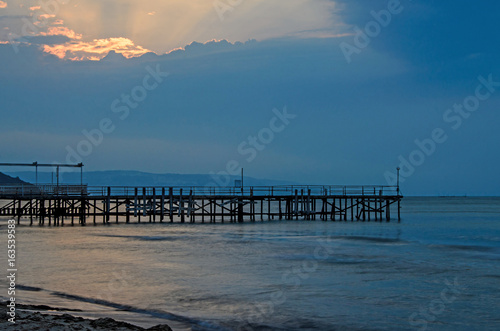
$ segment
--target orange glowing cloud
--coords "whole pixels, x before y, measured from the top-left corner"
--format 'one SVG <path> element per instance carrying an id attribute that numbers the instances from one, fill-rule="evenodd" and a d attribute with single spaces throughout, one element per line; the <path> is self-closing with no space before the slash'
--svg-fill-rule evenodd
<path id="1" fill-rule="evenodd" d="M 8 4 L 6 2 L 2 1 L 0 1 L 0 8 L 7 8 Z"/>
<path id="2" fill-rule="evenodd" d="M 82 35 L 78 34 L 74 31 L 66 27 L 49 27 L 47 31 L 48 32 L 40 32 L 40 35 L 45 36 L 53 36 L 60 35 L 65 36 L 71 39 L 79 40 L 82 39 Z"/>
<path id="3" fill-rule="evenodd" d="M 42 14 L 38 16 L 39 19 L 43 19 L 46 20 L 50 18 L 54 18 L 56 16 L 52 14 Z"/>
<path id="4" fill-rule="evenodd" d="M 31 11 L 40 10 L 41 8 L 41 6 L 31 6 L 33 7 L 29 7 L 30 12 Z"/>
<path id="5" fill-rule="evenodd" d="M 61 59 L 65 59 L 77 61 L 86 60 L 91 60 L 95 61 L 103 58 L 111 51 L 121 54 L 127 58 L 131 58 L 140 56 L 151 51 L 135 44 L 131 39 L 119 37 L 121 38 L 94 39 L 92 42 L 74 41 L 59 45 L 55 45 L 51 46 L 47 45 L 43 45 L 43 51 L 47 53 L 55 55 Z"/>

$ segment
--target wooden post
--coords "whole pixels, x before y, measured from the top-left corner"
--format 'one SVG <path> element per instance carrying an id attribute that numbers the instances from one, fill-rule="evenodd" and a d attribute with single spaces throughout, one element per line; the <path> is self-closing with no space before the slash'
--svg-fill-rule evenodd
<path id="1" fill-rule="evenodd" d="M 282 211 L 282 202 L 281 197 L 278 197 L 279 205 L 279 220 L 282 220 L 283 216 Z"/>
<path id="2" fill-rule="evenodd" d="M 215 216 L 214 216 L 216 209 L 215 204 L 213 200 L 209 198 L 210 210 L 210 221 L 211 223 L 215 223 Z"/>
<path id="3" fill-rule="evenodd" d="M 243 215 L 243 198 L 239 198 L 237 201 L 238 205 L 238 221 L 239 223 L 243 223 L 244 222 Z"/>
<path id="4" fill-rule="evenodd" d="M 221 222 L 224 223 L 224 202 L 222 198 L 221 201 Z"/>
<path id="5" fill-rule="evenodd" d="M 59 198 L 56 198 L 54 201 L 54 225 L 55 225 L 59 226 L 60 224 L 59 210 L 60 206 L 60 202 Z"/>
<path id="6" fill-rule="evenodd" d="M 322 206 L 320 214 L 320 218 L 323 222 L 324 221 L 325 211 L 325 197 L 322 197 L 321 202 L 322 202 Z"/>
<path id="7" fill-rule="evenodd" d="M 48 208 L 49 212 L 49 226 L 51 226 L 53 220 L 55 223 L 54 214 L 54 204 L 53 200 L 49 199 L 49 204 Z"/>
<path id="8" fill-rule="evenodd" d="M 86 222 L 86 200 L 82 193 L 80 204 L 80 225 L 84 226 Z"/>
<path id="9" fill-rule="evenodd" d="M 127 198 L 126 201 L 126 223 L 128 224 L 130 221 L 130 209 L 131 203 L 130 199 Z"/>
<path id="10" fill-rule="evenodd" d="M 157 209 L 156 200 L 156 190 L 153 186 L 152 191 L 153 189 L 153 204 L 152 208 L 153 220 L 154 224 L 156 221 L 156 207 Z"/>
<path id="11" fill-rule="evenodd" d="M 351 213 L 351 221 L 354 221 L 354 200 L 351 196 L 351 207 L 350 205 Z"/>
<path id="12" fill-rule="evenodd" d="M 147 188 L 143 187 L 143 194 L 142 203 L 143 201 L 142 205 L 143 211 L 142 213 L 144 217 L 145 216 L 147 215 L 147 202 L 146 189 Z"/>
<path id="13" fill-rule="evenodd" d="M 161 206 L 160 210 L 161 214 L 160 218 L 160 222 L 163 222 L 164 218 L 164 212 L 165 196 L 165 189 L 163 186 L 162 190 L 161 201 Z"/>
<path id="14" fill-rule="evenodd" d="M 19 198 L 18 202 L 17 215 L 18 217 L 17 222 L 18 226 L 20 224 L 20 220 L 22 215 L 21 200 Z"/>
<path id="15" fill-rule="evenodd" d="M 299 212 L 298 207 L 298 191 L 296 188 L 295 192 L 295 196 L 294 209 L 293 213 L 296 215 L 296 219 L 298 219 L 298 210 Z"/>
<path id="16" fill-rule="evenodd" d="M 93 208 L 94 206 L 93 219 L 93 223 L 95 227 L 96 224 L 96 216 L 97 212 L 96 211 L 97 205 L 97 201 L 98 200 L 94 199 Z"/>
<path id="17" fill-rule="evenodd" d="M 172 224 L 173 220 L 173 189 L 171 186 L 169 189 L 169 213 L 170 221 Z"/>
<path id="18" fill-rule="evenodd" d="M 342 221 L 343 211 L 344 211 L 342 205 L 342 197 L 339 197 L 339 201 L 338 199 L 339 205 L 339 221 Z"/>
<path id="19" fill-rule="evenodd" d="M 185 221 L 184 208 L 183 195 L 183 191 L 184 190 L 180 189 L 179 204 L 179 212 L 181 219 L 181 223 L 184 223 Z"/>
<path id="20" fill-rule="evenodd" d="M 119 222 L 119 200 L 117 197 L 115 200 L 115 223 L 118 224 Z"/>
<path id="21" fill-rule="evenodd" d="M 347 197 L 344 197 L 344 222 L 347 221 Z"/>
<path id="22" fill-rule="evenodd" d="M 309 188 L 307 191 L 306 203 L 305 208 L 305 212 L 306 216 L 305 219 L 308 220 L 312 218 L 310 218 L 311 202 L 311 191 Z"/>
<path id="23" fill-rule="evenodd" d="M 255 203 L 253 193 L 253 187 L 251 187 L 250 190 L 250 218 L 252 222 L 255 222 Z"/>
<path id="24" fill-rule="evenodd" d="M 111 189 L 109 186 L 107 189 L 106 212 L 106 222 L 109 222 L 110 220 L 110 212 L 111 194 Z"/>
<path id="25" fill-rule="evenodd" d="M 191 189 L 190 192 L 188 206 L 188 217 L 190 218 L 190 222 L 193 223 L 195 222 L 194 214 L 193 209 L 193 192 Z"/>
<path id="26" fill-rule="evenodd" d="M 316 207 L 317 199 L 314 197 L 312 201 L 313 204 L 312 209 L 312 216 L 313 220 L 316 220 Z"/>
<path id="27" fill-rule="evenodd" d="M 69 211 L 71 215 L 71 225 L 74 226 L 74 216 L 75 208 L 74 210 L 75 206 L 75 200 L 71 200 L 71 205 L 70 203 Z"/>
<path id="28" fill-rule="evenodd" d="M 264 200 L 263 196 L 260 201 L 260 213 L 261 221 L 263 221 L 263 206 L 264 202 L 263 198 Z"/>
<path id="29" fill-rule="evenodd" d="M 201 211 L 202 219 L 202 223 L 204 223 L 205 217 L 205 205 L 204 200 L 202 197 L 201 204 L 202 209 Z"/>
<path id="30" fill-rule="evenodd" d="M 333 197 L 332 205 L 331 216 L 331 220 L 334 221 L 336 220 L 336 199 L 337 198 Z"/>
<path id="31" fill-rule="evenodd" d="M 400 203 L 400 199 L 398 196 L 397 208 L 398 206 L 398 222 L 402 221 L 401 220 L 401 216 L 400 214 L 401 208 Z"/>
<path id="32" fill-rule="evenodd" d="M 272 219 L 271 208 L 271 196 L 269 196 L 268 199 L 268 221 Z"/>
<path id="33" fill-rule="evenodd" d="M 368 218 L 368 222 L 372 221 L 371 220 L 371 211 L 370 198 L 367 199 L 367 204 Z"/>
<path id="34" fill-rule="evenodd" d="M 365 222 L 366 220 L 366 211 L 365 200 L 364 196 L 361 200 L 362 204 L 362 221 Z"/>
<path id="35" fill-rule="evenodd" d="M 390 222 L 390 205 L 389 200 L 386 200 L 386 221 L 389 222 Z"/>
<path id="36" fill-rule="evenodd" d="M 304 214 L 305 201 L 304 198 L 304 191 L 305 190 L 301 189 L 300 200 L 300 212 L 303 216 Z"/>
<path id="37" fill-rule="evenodd" d="M 34 200 L 30 199 L 29 207 L 30 221 L 30 226 L 34 225 L 33 224 L 33 208 L 32 203 L 33 205 L 33 201 Z"/>
<path id="38" fill-rule="evenodd" d="M 40 219 L 41 225 L 44 225 L 46 212 L 45 205 L 45 201 L 46 200 L 42 199 L 39 201 L 40 215 Z"/>
<path id="39" fill-rule="evenodd" d="M 138 190 L 137 186 L 134 190 L 134 217 L 137 218 L 138 216 Z"/>

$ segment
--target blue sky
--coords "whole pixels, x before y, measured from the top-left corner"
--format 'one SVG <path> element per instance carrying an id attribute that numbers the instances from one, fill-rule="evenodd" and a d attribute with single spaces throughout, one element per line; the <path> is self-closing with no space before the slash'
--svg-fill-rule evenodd
<path id="1" fill-rule="evenodd" d="M 52 6 L 41 7 L 37 1 L 0 1 L 0 111 L 0 159 L 4 162 L 61 162 L 81 160 L 88 170 L 130 169 L 162 173 L 214 173 L 243 166 L 247 175 L 318 184 L 384 184 L 392 181 L 396 166 L 401 166 L 403 194 L 445 194 L 500 195 L 499 163 L 500 49 L 497 25 L 500 4 L 491 0 L 474 3 L 467 1 L 256 0 L 232 1 L 86 1 L 54 0 Z"/>

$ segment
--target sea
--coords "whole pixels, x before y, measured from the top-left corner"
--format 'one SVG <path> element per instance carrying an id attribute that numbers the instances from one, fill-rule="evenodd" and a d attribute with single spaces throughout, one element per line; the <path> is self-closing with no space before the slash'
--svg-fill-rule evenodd
<path id="1" fill-rule="evenodd" d="M 50 227 L 31 226 L 25 221 L 16 228 L 16 299 L 18 303 L 46 305 L 77 310 L 71 314 L 91 318 L 110 317 L 146 327 L 162 323 L 168 324 L 175 330 L 500 330 L 500 198 L 468 197 L 405 197 L 402 202 L 401 221 L 381 222 L 284 221 L 272 220 L 231 224 L 148 223 Z M 0 222 L 1 244 L 4 249 L 0 263 L 7 275 L 7 223 L 5 219 Z M 2 281 L 0 291 L 2 299 L 7 299 L 7 282 Z"/>

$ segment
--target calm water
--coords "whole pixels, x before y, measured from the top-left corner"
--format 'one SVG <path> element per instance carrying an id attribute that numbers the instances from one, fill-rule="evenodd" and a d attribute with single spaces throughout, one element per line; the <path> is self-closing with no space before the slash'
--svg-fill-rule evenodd
<path id="1" fill-rule="evenodd" d="M 82 309 L 81 315 L 95 317 L 110 316 L 146 326 L 164 322 L 179 330 L 368 330 L 388 329 L 443 330 L 500 330 L 500 198 L 404 198 L 402 223 L 383 223 L 276 221 L 250 224 L 148 224 L 50 228 L 22 226 L 17 228 L 18 280 L 21 290 L 16 293 L 19 301 Z M 2 248 L 6 245 L 6 225 L 2 222 Z M 1 296 L 6 297 L 5 283 L 2 282 Z M 0 265 L 7 266 L 4 253 Z"/>

